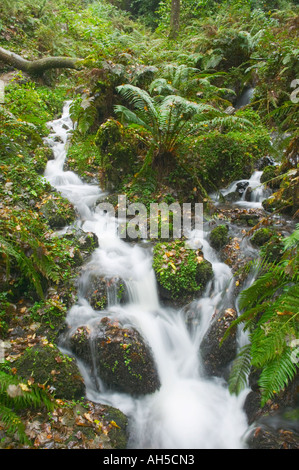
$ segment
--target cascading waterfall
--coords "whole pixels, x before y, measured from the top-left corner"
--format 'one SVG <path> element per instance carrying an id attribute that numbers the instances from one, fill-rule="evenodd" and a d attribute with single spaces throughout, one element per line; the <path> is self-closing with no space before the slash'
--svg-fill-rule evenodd
<path id="1" fill-rule="evenodd" d="M 98 186 L 84 183 L 72 172 L 63 170 L 67 149 L 68 132 L 72 129 L 72 122 L 69 116 L 70 101 L 64 106 L 62 118 L 49 123 L 52 132 L 46 140 L 54 152 L 54 160 L 49 161 L 45 173 L 45 178 L 77 208 L 79 215 L 77 223 L 84 231 L 96 233 L 99 241 L 99 246 L 86 266 L 80 283 L 82 290 L 89 281 L 89 273 L 122 278 L 126 285 L 130 300 L 120 306 L 114 294 L 109 297 L 108 308 L 103 312 L 94 310 L 78 289 L 78 303 L 69 310 L 67 324 L 72 328 L 89 324 L 105 316 L 117 317 L 121 321 L 137 329 L 150 346 L 154 356 L 161 384 L 160 389 L 154 393 L 138 398 L 122 393 L 107 390 L 99 377 L 100 392 L 81 363 L 82 374 L 85 379 L 87 399 L 99 403 L 105 403 L 121 410 L 128 416 L 130 429 L 129 448 L 136 449 L 233 449 L 244 448 L 244 437 L 248 427 L 243 405 L 247 391 L 237 397 L 230 394 L 223 379 L 204 377 L 199 351 L 201 342 L 216 309 L 228 308 L 232 301 L 232 272 L 228 266 L 220 262 L 215 251 L 209 245 L 206 234 L 200 241 L 205 258 L 211 262 L 214 270 L 214 280 L 209 283 L 202 298 L 194 301 L 199 321 L 189 329 L 182 309 L 166 308 L 160 304 L 152 262 L 151 250 L 147 245 L 126 243 L 118 237 L 116 220 L 107 213 L 94 209 L 95 203 L 103 194 Z M 198 243 L 197 234 L 193 232 L 190 236 L 189 245 Z"/>

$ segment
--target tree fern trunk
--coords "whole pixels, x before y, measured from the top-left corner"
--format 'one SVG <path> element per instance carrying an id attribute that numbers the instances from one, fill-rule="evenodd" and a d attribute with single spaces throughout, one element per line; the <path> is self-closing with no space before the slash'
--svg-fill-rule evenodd
<path id="1" fill-rule="evenodd" d="M 171 7 L 171 13 L 170 28 L 170 32 L 169 37 L 174 40 L 177 36 L 179 31 L 180 25 L 180 0 L 172 0 Z"/>

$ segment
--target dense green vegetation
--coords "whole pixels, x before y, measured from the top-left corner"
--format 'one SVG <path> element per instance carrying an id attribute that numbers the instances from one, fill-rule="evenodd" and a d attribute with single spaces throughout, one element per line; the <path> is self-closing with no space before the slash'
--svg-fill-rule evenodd
<path id="1" fill-rule="evenodd" d="M 49 56 L 63 56 L 83 59 L 78 69 L 50 70 L 39 76 L 29 76 L 0 61 L 0 79 L 6 80 L 5 101 L 0 107 L 0 340 L 7 338 L 16 310 L 21 316 L 22 304 L 26 304 L 24 324 L 39 320 L 43 329 L 59 331 L 72 295 L 72 280 L 82 260 L 77 237 L 59 236 L 56 231 L 75 220 L 76 215 L 72 206 L 51 188 L 42 176 L 51 153 L 43 141 L 49 131 L 45 123 L 60 115 L 64 100 L 72 98 L 71 117 L 77 125 L 72 134 L 67 165 L 86 180 L 97 180 L 104 189 L 125 194 L 134 202 L 204 202 L 208 208 L 208 194 L 236 180 L 250 176 L 258 159 L 271 154 L 278 164 L 264 172 L 263 179 L 275 192 L 264 204 L 265 209 L 284 213 L 296 219 L 299 207 L 298 188 L 298 129 L 299 45 L 298 39 L 299 11 L 297 2 L 278 0 L 238 0 L 222 2 L 211 0 L 181 0 L 180 27 L 175 36 L 170 35 L 172 0 L 76 0 L 2 0 L 0 7 L 0 46 L 31 60 Z M 242 323 L 250 333 L 250 343 L 237 360 L 231 380 L 231 391 L 239 391 L 251 366 L 259 370 L 263 404 L 286 385 L 296 375 L 297 369 L 291 359 L 290 341 L 298 336 L 298 230 L 286 240 L 280 240 L 283 255 L 274 259 L 268 257 L 278 245 L 267 228 L 252 240 L 258 246 L 263 245 L 260 273 L 254 285 L 243 294 L 240 306 L 242 313 L 236 323 Z M 154 268 L 162 279 L 161 284 L 174 298 L 200 290 L 203 274 L 197 272 L 204 262 L 199 253 L 185 252 L 178 240 L 171 245 L 160 243 L 156 245 Z M 8 405 L 17 410 L 24 405 L 41 405 L 46 398 L 18 379 L 0 372 L 0 417 L 6 422 L 9 418 Z M 253 86 L 254 94 L 250 105 L 234 110 L 241 94 Z M 218 232 L 211 235 L 218 250 L 222 247 L 227 237 L 226 225 L 221 225 Z M 12 414 L 11 431 L 19 430 L 24 437 L 17 415 Z M 15 397 L 9 395 L 12 386 L 19 391 Z M 279 137 L 272 144 L 270 137 L 273 132 Z M 51 288 L 61 293 L 50 296 Z"/>

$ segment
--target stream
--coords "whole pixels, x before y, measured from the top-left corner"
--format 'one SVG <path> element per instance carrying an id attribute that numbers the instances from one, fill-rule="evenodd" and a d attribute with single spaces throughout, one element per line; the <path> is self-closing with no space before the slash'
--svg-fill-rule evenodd
<path id="1" fill-rule="evenodd" d="M 233 296 L 233 275 L 231 269 L 219 260 L 216 251 L 209 245 L 208 234 L 211 229 L 208 222 L 204 223 L 204 237 L 194 231 L 190 233 L 189 245 L 194 248 L 202 246 L 204 257 L 213 264 L 214 278 L 208 285 L 203 296 L 193 302 L 198 319 L 192 329 L 188 328 L 183 310 L 163 306 L 160 301 L 154 272 L 152 268 L 152 251 L 149 243 L 128 243 L 118 237 L 116 222 L 109 214 L 97 210 L 96 203 L 104 194 L 97 185 L 84 183 L 77 175 L 70 171 L 64 171 L 64 164 L 67 152 L 68 133 L 73 127 L 69 114 L 70 101 L 64 105 L 62 117 L 48 124 L 52 132 L 46 140 L 53 151 L 54 159 L 49 161 L 44 176 L 55 188 L 75 206 L 79 215 L 76 224 L 85 231 L 95 233 L 99 241 L 99 246 L 84 269 L 78 291 L 78 302 L 68 311 L 67 324 L 74 331 L 78 326 L 89 325 L 103 317 L 115 318 L 137 330 L 151 347 L 159 375 L 161 386 L 155 393 L 136 398 L 124 393 L 114 392 L 106 388 L 100 377 L 94 383 L 83 364 L 79 363 L 86 387 L 86 398 L 94 402 L 106 404 L 121 410 L 129 418 L 129 449 L 246 449 L 245 439 L 248 426 L 243 406 L 248 390 L 244 390 L 238 397 L 230 394 L 225 381 L 217 377 L 208 378 L 204 376 L 199 352 L 201 343 L 215 310 L 231 307 L 236 308 L 236 300 Z M 125 304 L 120 304 L 114 294 L 110 291 L 108 307 L 105 311 L 95 311 L 81 293 L 90 272 L 105 276 L 117 276 L 125 282 L 130 298 Z M 260 184 L 260 172 L 255 172 L 249 182 L 254 191 L 249 203 L 241 197 L 237 204 L 244 207 L 261 207 L 261 201 L 265 196 Z M 239 333 L 239 346 L 243 345 L 246 340 L 245 334 Z M 254 250 L 246 240 L 241 249 Z M 234 191 L 233 185 L 222 193 Z M 254 281 L 248 278 L 247 284 Z"/>

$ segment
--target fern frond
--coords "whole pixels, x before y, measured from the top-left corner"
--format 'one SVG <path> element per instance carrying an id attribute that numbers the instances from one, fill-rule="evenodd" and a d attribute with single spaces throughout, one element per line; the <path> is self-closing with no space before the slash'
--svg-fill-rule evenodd
<path id="1" fill-rule="evenodd" d="M 284 251 L 288 250 L 299 245 L 299 224 L 297 224 L 296 227 L 296 229 L 290 236 L 283 240 L 284 247 Z"/>
<path id="2" fill-rule="evenodd" d="M 162 78 L 158 78 L 151 83 L 149 87 L 149 91 L 152 95 L 154 93 L 158 95 L 164 95 L 175 94 L 176 90 L 172 85 L 168 83 L 166 79 Z"/>
<path id="3" fill-rule="evenodd" d="M 136 108 L 135 109 L 142 112 L 147 111 L 147 115 L 153 126 L 156 127 L 158 119 L 158 114 L 152 98 L 146 91 L 138 87 L 128 84 L 126 85 L 122 85 L 117 87 L 117 91 L 132 105 Z"/>
<path id="4" fill-rule="evenodd" d="M 118 105 L 114 107 L 114 109 L 115 113 L 123 116 L 126 122 L 130 123 L 130 125 L 135 125 L 141 128 L 143 128 L 149 131 L 150 133 L 153 129 L 143 120 L 135 113 L 124 106 L 120 105 Z"/>
<path id="5" fill-rule="evenodd" d="M 247 344 L 241 348 L 237 357 L 233 363 L 229 379 L 229 390 L 231 394 L 239 395 L 240 392 L 246 387 L 247 383 L 248 376 L 251 368 L 251 345 Z"/>
<path id="6" fill-rule="evenodd" d="M 17 410 L 28 407 L 36 408 L 44 405 L 48 410 L 52 410 L 54 406 L 50 394 L 46 391 L 42 389 L 35 384 L 28 386 L 19 377 L 13 376 L 2 371 L 0 371 L 0 402 L 5 406 L 10 406 Z"/>
<path id="7" fill-rule="evenodd" d="M 11 435 L 17 434 L 19 439 L 21 443 L 26 444 L 30 443 L 27 437 L 25 432 L 25 428 L 24 424 L 17 414 L 9 408 L 0 403 L 0 419 L 3 423 L 8 434 Z"/>
<path id="8" fill-rule="evenodd" d="M 292 359 L 290 349 L 288 348 L 279 356 L 274 360 L 268 364 L 264 366 L 259 379 L 258 382 L 262 395 L 261 405 L 264 406 L 269 399 L 273 398 L 274 395 L 284 389 L 295 376 L 297 369 L 296 365 Z"/>
<path id="9" fill-rule="evenodd" d="M 216 117 L 210 120 L 206 121 L 202 121 L 198 124 L 198 128 L 209 127 L 217 127 L 226 126 L 229 128 L 235 129 L 239 128 L 240 129 L 249 128 L 253 128 L 254 124 L 247 119 L 237 116 L 221 115 L 223 116 Z"/>
<path id="10" fill-rule="evenodd" d="M 16 433 L 22 443 L 28 443 L 29 441 L 25 433 L 25 428 L 23 423 L 16 412 L 26 408 L 37 408 L 43 405 L 47 408 L 48 411 L 52 411 L 55 405 L 49 393 L 36 385 L 32 384 L 29 386 L 25 383 L 19 377 L 8 374 L 0 370 L 0 420 L 4 423 L 6 431 L 10 434 Z"/>
<path id="11" fill-rule="evenodd" d="M 31 259 L 26 256 L 23 252 L 14 247 L 12 243 L 7 241 L 5 238 L 0 235 L 0 249 L 4 247 L 4 253 L 7 258 L 8 267 L 9 263 L 9 257 L 14 258 L 16 262 L 24 274 L 32 283 L 38 295 L 42 298 L 44 297 L 43 291 L 41 283 L 40 278 L 33 264 Z"/>

